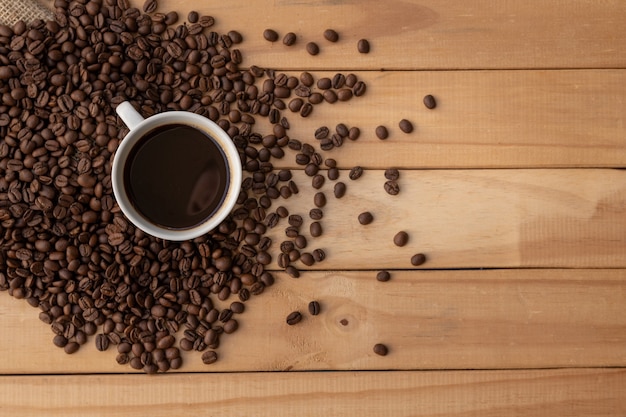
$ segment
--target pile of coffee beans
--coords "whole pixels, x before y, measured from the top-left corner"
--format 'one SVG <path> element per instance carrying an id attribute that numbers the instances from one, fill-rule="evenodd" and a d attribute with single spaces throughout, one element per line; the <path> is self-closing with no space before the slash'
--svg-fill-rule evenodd
<path id="1" fill-rule="evenodd" d="M 191 11 L 186 22 L 180 22 L 177 12 L 159 13 L 157 0 L 147 0 L 141 9 L 132 7 L 127 0 L 54 0 L 55 20 L 0 25 L 0 289 L 40 309 L 40 319 L 51 326 L 54 344 L 71 354 L 92 339 L 98 350 L 117 349 L 117 362 L 151 373 L 179 368 L 182 364 L 181 350 L 202 352 L 203 363 L 215 363 L 221 336 L 235 332 L 246 301 L 274 283 L 274 275 L 265 268 L 272 260 L 268 230 L 287 217 L 286 241 L 281 242 L 279 263 L 292 277 L 299 277 L 298 264 L 309 266 L 326 258 L 323 249 L 304 250 L 311 244 L 300 231 L 303 218 L 281 206 L 273 210 L 277 200 L 299 193 L 289 170 L 274 170 L 272 161 L 285 156 L 285 148 L 297 151 L 296 162 L 306 165 L 306 173 L 316 175 L 325 160 L 314 147 L 289 136 L 288 113 L 307 118 L 316 104 L 347 100 L 365 94 L 365 83 L 352 74 L 338 74 L 323 91 L 316 88 L 310 72 L 297 77 L 252 65 L 242 69 L 241 35 L 236 30 L 223 34 L 210 30 L 216 19 Z M 113 154 L 127 131 L 115 114 L 115 106 L 128 100 L 145 116 L 174 109 L 198 113 L 218 123 L 229 135 L 238 149 L 245 175 L 239 199 L 231 215 L 215 231 L 191 241 L 175 242 L 154 238 L 137 229 L 122 215 L 113 196 L 110 177 Z M 264 135 L 255 128 L 258 117 L 270 120 L 272 132 Z M 314 217 L 321 218 L 326 195 L 316 196 Z M 264 36 L 272 42 L 278 39 L 275 31 L 267 30 Z M 336 192 L 338 198 L 346 191 L 339 185 Z"/>
<path id="2" fill-rule="evenodd" d="M 316 105 L 347 101 L 366 93 L 366 84 L 353 73 L 317 79 L 307 71 L 295 76 L 252 65 L 243 68 L 242 35 L 234 30 L 221 34 L 212 30 L 215 18 L 192 11 L 183 23 L 176 12 L 160 13 L 157 0 L 146 0 L 141 9 L 132 7 L 127 0 L 54 0 L 55 20 L 0 26 L 0 289 L 40 309 L 40 319 L 51 326 L 54 344 L 71 355 L 92 339 L 98 351 L 117 349 L 117 362 L 152 374 L 182 367 L 181 351 L 198 351 L 204 364 L 216 363 L 221 338 L 236 331 L 247 300 L 274 284 L 274 275 L 267 268 L 277 253 L 277 264 L 293 278 L 300 277 L 299 267 L 322 262 L 327 255 L 302 234 L 303 216 L 276 203 L 300 192 L 289 169 L 275 170 L 272 162 L 285 156 L 288 148 L 318 190 L 326 181 L 320 170 L 326 168 L 329 181 L 340 178 L 335 159 L 324 159 L 319 150 L 329 151 L 359 137 L 361 129 L 340 123 L 333 131 L 323 125 L 313 135 L 319 147 L 289 136 L 290 116 L 310 117 Z M 245 173 L 241 192 L 232 214 L 211 233 L 189 241 L 173 242 L 153 237 L 136 228 L 123 216 L 113 196 L 110 173 L 115 150 L 128 131 L 115 114 L 115 106 L 127 100 L 146 117 L 173 109 L 194 112 L 215 121 L 234 140 Z M 326 194 L 319 190 L 311 203 L 309 238 L 321 236 Z M 283 242 L 272 242 L 266 231 L 287 221 Z M 397 194 L 398 171 L 389 169 L 385 191 Z M 342 198 L 348 189 L 343 181 L 334 183 L 334 198 Z M 256 122 L 262 117 L 271 123 L 271 133 L 261 133 Z M 268 28 L 262 35 L 271 43 L 280 39 L 277 31 Z M 322 34 L 328 42 L 338 42 L 339 34 L 330 28 Z M 286 320 L 291 326 L 301 321 L 303 315 L 295 310 Z M 349 180 L 357 180 L 364 171 L 359 165 L 350 170 Z M 359 214 L 359 223 L 366 225 L 375 219 L 370 212 Z M 360 53 L 369 53 L 369 42 L 363 38 L 357 45 Z M 311 315 L 320 314 L 320 303 L 314 300 L 308 307 Z M 287 32 L 282 43 L 293 46 L 297 35 Z M 426 259 L 422 253 L 413 256 L 412 265 L 421 265 Z M 404 119 L 400 128 L 407 134 L 413 127 Z M 317 44 L 305 46 L 311 55 L 318 54 Z M 389 273 L 380 273 L 378 281 L 389 281 Z M 395 244 L 402 246 L 406 239 L 401 236 Z M 382 129 L 377 136 L 387 138 Z"/>

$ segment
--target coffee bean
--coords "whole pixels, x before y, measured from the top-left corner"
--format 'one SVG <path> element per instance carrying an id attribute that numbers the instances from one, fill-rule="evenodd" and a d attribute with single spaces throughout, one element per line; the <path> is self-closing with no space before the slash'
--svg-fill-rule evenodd
<path id="1" fill-rule="evenodd" d="M 325 180 L 323 176 L 319 174 L 317 174 L 313 176 L 312 181 L 312 187 L 316 189 L 320 189 L 323 185 L 325 181 Z"/>
<path id="2" fill-rule="evenodd" d="M 376 276 L 376 279 L 381 282 L 385 282 L 390 280 L 391 276 L 389 272 L 385 270 L 381 271 L 379 271 Z"/>
<path id="3" fill-rule="evenodd" d="M 315 260 L 312 254 L 307 252 L 303 253 L 302 253 L 300 257 L 300 261 L 305 265 L 308 266 L 312 266 L 315 262 Z"/>
<path id="4" fill-rule="evenodd" d="M 196 11 L 190 11 L 188 14 L 187 19 L 189 23 L 197 23 L 199 18 L 199 13 Z"/>
<path id="5" fill-rule="evenodd" d="M 96 348 L 97 350 L 101 351 L 105 351 L 108 349 L 109 345 L 109 338 L 104 334 L 100 334 L 98 335 L 97 335 L 95 340 Z"/>
<path id="6" fill-rule="evenodd" d="M 323 233 L 322 227 L 320 222 L 319 221 L 315 221 L 310 224 L 310 233 L 312 237 L 318 237 L 322 235 Z"/>
<path id="7" fill-rule="evenodd" d="M 79 343 L 75 342 L 71 341 L 73 342 L 68 342 L 64 347 L 64 349 L 65 353 L 70 354 L 76 353 L 79 349 L 80 347 Z"/>
<path id="8" fill-rule="evenodd" d="M 157 8 L 158 4 L 156 0 L 146 0 L 143 5 L 143 9 L 144 13 L 154 13 Z"/>
<path id="9" fill-rule="evenodd" d="M 413 125 L 410 121 L 406 119 L 402 119 L 399 123 L 399 127 L 402 132 L 406 133 L 410 133 L 414 130 Z"/>
<path id="10" fill-rule="evenodd" d="M 330 78 L 326 77 L 321 77 L 323 78 L 318 79 L 317 83 L 317 87 L 320 89 L 324 90 L 329 89 L 332 87 L 332 82 Z"/>
<path id="11" fill-rule="evenodd" d="M 375 132 L 378 139 L 383 140 L 387 139 L 389 135 L 387 128 L 384 126 L 381 125 L 376 127 Z"/>
<path id="12" fill-rule="evenodd" d="M 308 42 L 306 45 L 306 51 L 311 55 L 315 55 L 319 54 L 320 50 L 318 45 L 314 42 Z"/>
<path id="13" fill-rule="evenodd" d="M 425 263 L 426 259 L 426 257 L 424 254 L 420 253 L 413 255 L 411 259 L 411 264 L 414 266 L 419 266 Z"/>
<path id="14" fill-rule="evenodd" d="M 283 44 L 287 46 L 291 46 L 295 44 L 297 39 L 297 38 L 296 34 L 292 32 L 288 32 L 283 38 Z"/>
<path id="15" fill-rule="evenodd" d="M 314 134 L 314 137 L 319 140 L 326 138 L 329 134 L 329 130 L 328 127 L 324 126 L 317 128 Z"/>
<path id="16" fill-rule="evenodd" d="M 205 351 L 202 355 L 202 362 L 205 364 L 211 364 L 215 363 L 218 359 L 218 357 L 217 352 L 210 350 L 212 351 Z"/>
<path id="17" fill-rule="evenodd" d="M 366 39 L 360 39 L 357 44 L 357 48 L 359 53 L 366 54 L 370 52 L 370 45 L 368 40 Z"/>
<path id="18" fill-rule="evenodd" d="M 314 78 L 311 73 L 307 72 L 302 72 L 300 75 L 300 81 L 303 85 L 307 87 L 311 87 L 314 83 Z"/>
<path id="19" fill-rule="evenodd" d="M 360 214 L 359 213 L 358 220 L 361 225 L 367 225 L 371 223 L 372 223 L 373 219 L 374 219 L 372 214 L 369 212 L 364 212 Z"/>
<path id="20" fill-rule="evenodd" d="M 341 198 L 345 195 L 346 191 L 346 187 L 345 183 L 341 182 L 337 182 L 334 187 L 334 192 L 335 198 Z"/>
<path id="21" fill-rule="evenodd" d="M 339 178 L 340 172 L 336 167 L 332 167 L 334 168 L 330 168 L 327 173 L 328 178 L 333 181 L 337 180 Z"/>
<path id="22" fill-rule="evenodd" d="M 318 315 L 320 312 L 320 303 L 317 301 L 311 301 L 310 303 L 309 301 L 308 307 L 309 313 L 314 316 Z"/>
<path id="23" fill-rule="evenodd" d="M 437 104 L 435 99 L 434 96 L 433 96 L 429 94 L 424 97 L 423 100 L 424 105 L 429 109 L 433 109 L 435 108 Z"/>
<path id="24" fill-rule="evenodd" d="M 326 29 L 323 34 L 324 38 L 330 42 L 336 42 L 339 40 L 339 36 L 337 32 L 335 30 L 331 29 Z"/>
<path id="25" fill-rule="evenodd" d="M 275 30 L 271 29 L 265 29 L 263 33 L 263 37 L 266 38 L 264 39 L 270 42 L 274 42 L 278 40 L 279 36 L 277 32 Z"/>
<path id="26" fill-rule="evenodd" d="M 321 208 L 325 206 L 326 204 L 326 197 L 324 193 L 322 192 L 317 192 L 314 196 L 314 205 L 319 208 Z"/>
<path id="27" fill-rule="evenodd" d="M 302 320 L 302 314 L 298 311 L 294 311 L 288 315 L 286 319 L 286 323 L 291 326 L 292 325 L 294 325 L 298 323 Z"/>
<path id="28" fill-rule="evenodd" d="M 317 208 L 312 208 L 309 213 L 309 217 L 313 220 L 321 220 L 323 217 L 323 212 L 321 209 Z"/>
<path id="29" fill-rule="evenodd" d="M 323 261 L 326 257 L 325 251 L 321 249 L 315 249 L 313 252 L 314 261 L 319 262 Z"/>
<path id="30" fill-rule="evenodd" d="M 349 173 L 349 177 L 351 180 L 355 180 L 361 177 L 363 173 L 363 171 L 362 167 L 358 166 L 356 166 L 352 168 Z"/>
<path id="31" fill-rule="evenodd" d="M 385 170 L 384 175 L 387 180 L 393 181 L 397 181 L 399 178 L 400 174 L 398 169 L 391 168 Z"/>
<path id="32" fill-rule="evenodd" d="M 291 276 L 293 278 L 298 278 L 300 277 L 300 273 L 298 269 L 291 265 L 285 268 L 285 272 Z"/>
<path id="33" fill-rule="evenodd" d="M 378 343 L 379 344 L 375 344 L 373 348 L 374 353 L 381 356 L 386 356 L 388 353 L 388 349 L 386 345 Z"/>
<path id="34" fill-rule="evenodd" d="M 396 246 L 401 247 L 405 246 L 408 242 L 409 236 L 407 235 L 409 234 L 404 231 L 400 231 L 394 236 L 393 241 Z"/>
<path id="35" fill-rule="evenodd" d="M 390 195 L 397 195 L 399 192 L 399 186 L 397 182 L 393 180 L 392 180 L 385 182 L 384 187 L 385 191 Z"/>

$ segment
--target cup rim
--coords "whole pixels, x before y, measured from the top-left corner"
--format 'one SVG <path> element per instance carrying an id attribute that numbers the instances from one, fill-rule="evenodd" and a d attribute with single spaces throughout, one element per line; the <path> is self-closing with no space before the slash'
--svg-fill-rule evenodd
<path id="1" fill-rule="evenodd" d="M 118 205 L 123 213 L 136 227 L 153 236 L 167 240 L 180 241 L 192 239 L 203 235 L 214 229 L 228 216 L 234 207 L 238 198 L 241 187 L 243 172 L 237 149 L 229 135 L 218 125 L 206 117 L 190 112 L 175 110 L 155 114 L 146 118 L 131 129 L 128 133 L 120 142 L 114 156 L 111 173 L 113 192 Z M 210 134 L 224 154 L 230 178 L 223 202 L 215 212 L 203 222 L 190 228 L 178 229 L 163 227 L 150 222 L 138 212 L 126 197 L 123 173 L 126 159 L 134 145 L 147 133 L 163 125 L 175 123 L 193 127 Z"/>

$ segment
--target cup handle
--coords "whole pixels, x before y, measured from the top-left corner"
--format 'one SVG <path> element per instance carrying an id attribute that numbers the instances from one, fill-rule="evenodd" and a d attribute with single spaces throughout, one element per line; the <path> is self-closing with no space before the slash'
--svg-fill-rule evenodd
<path id="1" fill-rule="evenodd" d="M 116 111 L 126 126 L 131 130 L 145 120 L 128 101 L 124 101 L 117 106 Z"/>

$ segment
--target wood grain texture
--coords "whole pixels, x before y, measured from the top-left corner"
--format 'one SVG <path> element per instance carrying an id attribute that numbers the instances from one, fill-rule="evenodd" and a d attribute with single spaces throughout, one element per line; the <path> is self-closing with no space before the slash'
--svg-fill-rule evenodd
<path id="1" fill-rule="evenodd" d="M 393 271 L 391 281 L 383 283 L 375 279 L 376 271 L 310 272 L 297 279 L 278 273 L 277 283 L 260 296 L 249 301 L 236 333 L 222 337 L 218 351 L 220 360 L 209 366 L 203 364 L 198 353 L 186 354 L 182 372 L 325 370 L 501 369 L 528 368 L 626 366 L 626 317 L 623 312 L 626 295 L 626 273 L 622 270 L 530 270 L 423 271 Z M 114 373 L 131 371 L 129 367 L 116 365 L 114 347 L 104 353 L 96 351 L 92 341 L 71 357 L 51 344 L 52 332 L 37 319 L 38 311 L 23 302 L 0 293 L 0 333 L 12 336 L 0 338 L 0 352 L 6 352 L 0 362 L 0 374 L 78 373 Z M 305 315 L 303 321 L 293 327 L 285 323 L 286 316 L 297 309 Z M 306 312 L 310 300 L 318 300 L 323 308 L 319 316 L 311 316 Z M 391 352 L 385 357 L 376 356 L 371 349 L 377 343 L 385 343 Z"/>
<path id="2" fill-rule="evenodd" d="M 356 142 L 346 140 L 343 146 L 326 153 L 344 167 L 359 165 L 368 168 L 386 168 L 390 166 L 418 168 L 626 167 L 626 148 L 624 138 L 626 122 L 626 70 L 577 70 L 573 71 L 519 71 L 355 72 L 368 86 L 367 94 L 345 103 L 323 103 L 315 107 L 312 116 L 304 118 L 287 110 L 282 112 L 290 121 L 289 137 L 315 143 L 314 132 L 319 126 L 327 126 L 333 131 L 338 123 L 360 127 L 362 134 Z M 416 129 L 409 135 L 399 131 L 398 122 L 404 118 L 410 120 Z M 425 94 L 433 94 L 438 100 L 437 109 L 427 110 L 422 101 Z M 375 127 L 384 124 L 390 132 L 389 138 L 383 142 L 375 136 Z M 259 116 L 256 128 L 262 135 L 271 133 L 270 127 Z M 277 166 L 295 166 L 293 156 L 277 162 Z M 332 77 L 336 72 L 313 72 L 315 78 Z M 300 72 L 287 72 L 298 77 Z"/>
<path id="3" fill-rule="evenodd" d="M 513 0 L 500 1 L 496 4 L 489 0 L 454 1 L 448 0 L 433 2 L 415 0 L 403 1 L 352 0 L 348 1 L 255 1 L 253 5 L 245 0 L 222 2 L 202 2 L 195 0 L 159 0 L 159 11 L 178 10 L 182 21 L 191 9 L 216 17 L 214 30 L 223 33 L 233 29 L 241 32 L 245 39 L 242 49 L 245 54 L 245 63 L 282 69 L 446 69 L 559 68 L 623 68 L 626 64 L 626 40 L 622 35 L 622 24 L 626 19 L 626 4 L 615 0 L 598 2 L 556 0 L 552 1 L 532 0 L 521 2 Z M 262 33 L 267 28 L 274 28 L 282 36 L 290 30 L 298 35 L 297 44 L 291 47 L 284 46 L 281 41 L 270 43 L 263 39 Z M 356 45 L 359 38 L 369 38 L 372 47 L 369 55 L 358 54 Z M 322 37 L 323 31 L 331 27 L 340 33 L 340 41 L 332 45 Z M 311 41 L 318 42 L 321 52 L 316 56 L 307 55 L 305 44 Z M 131 0 L 131 4 L 141 7 L 143 0 Z"/>
<path id="4" fill-rule="evenodd" d="M 411 268 L 410 257 L 422 251 L 429 259 L 424 268 L 550 267 L 625 267 L 624 243 L 626 239 L 626 170 L 565 170 L 485 170 L 401 171 L 399 182 L 401 192 L 395 196 L 388 195 L 383 188 L 386 179 L 383 171 L 368 170 L 356 181 L 349 180 L 347 171 L 341 171 L 339 180 L 347 184 L 347 194 L 341 199 L 333 198 L 333 182 L 327 180 L 321 191 L 326 194 L 328 202 L 324 208 L 325 217 L 321 221 L 324 233 L 321 237 L 310 240 L 309 252 L 320 247 L 327 252 L 326 260 L 312 267 L 316 269 L 338 269 Z M 301 214 L 306 220 L 301 233 L 308 237 L 310 221 L 308 217 L 316 190 L 310 187 L 310 179 L 301 171 L 294 174 L 302 192 L 283 202 L 292 214 Z M 288 225 L 286 219 L 269 232 L 276 244 L 287 239 L 284 230 Z M 409 243 L 400 249 L 393 244 L 393 235 L 404 229 L 410 236 Z M 370 225 L 364 226 L 358 222 L 358 215 L 367 210 L 376 218 Z"/>
<path id="5" fill-rule="evenodd" d="M 410 372 L 382 373 L 373 372 L 291 373 L 260 373 L 207 375 L 203 374 L 167 375 L 158 377 L 101 375 L 81 376 L 0 377 L 0 414 L 18 417 L 38 415 L 72 417 L 79 417 L 110 415 L 168 417 L 184 413 L 196 416 L 226 417 L 269 416 L 273 417 L 310 416 L 340 417 L 357 414 L 366 417 L 392 416 L 397 417 L 437 416 L 482 417 L 518 416 L 523 417 L 618 416 L 626 413 L 626 405 L 622 396 L 626 386 L 626 370 L 581 369 L 567 370 L 460 372 Z M 68 397 L 67 392 L 77 393 Z"/>

